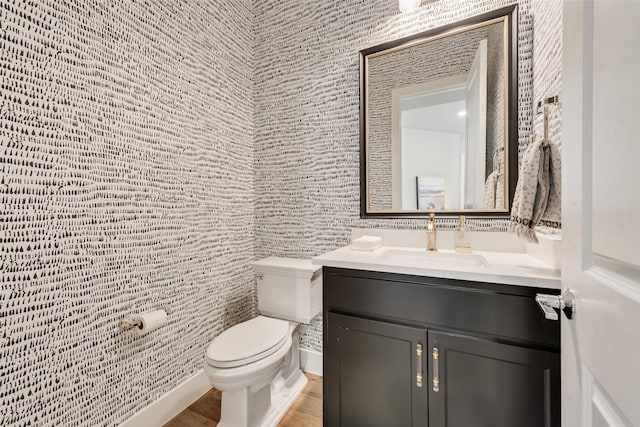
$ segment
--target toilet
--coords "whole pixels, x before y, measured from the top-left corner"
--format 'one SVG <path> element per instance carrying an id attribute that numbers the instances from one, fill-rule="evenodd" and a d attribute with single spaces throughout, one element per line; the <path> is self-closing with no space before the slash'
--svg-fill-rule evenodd
<path id="1" fill-rule="evenodd" d="M 222 392 L 221 418 L 218 427 L 275 427 L 308 383 L 300 367 L 298 326 L 302 323 L 309 323 L 322 309 L 322 290 L 321 267 L 312 265 L 310 260 L 270 257 L 253 264 L 257 279 L 259 316 L 236 325 L 224 331 L 209 344 L 205 355 L 204 369 L 213 387 Z"/>

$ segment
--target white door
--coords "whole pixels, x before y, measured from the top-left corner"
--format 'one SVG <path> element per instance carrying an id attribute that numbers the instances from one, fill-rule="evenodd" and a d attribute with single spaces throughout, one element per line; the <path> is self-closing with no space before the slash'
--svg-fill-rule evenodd
<path id="1" fill-rule="evenodd" d="M 565 0 L 563 14 L 563 258 L 562 275 L 563 287 L 573 289 L 576 300 L 576 312 L 573 320 L 562 319 L 562 427 L 640 426 L 640 97 L 640 0 Z"/>
<path id="2" fill-rule="evenodd" d="M 466 173 L 464 196 L 463 208 L 478 208 L 482 206 L 485 186 L 486 133 L 487 87 L 487 40 L 483 38 L 480 42 L 467 78 L 466 89 L 467 93 L 466 98 L 466 159 L 467 167 L 463 169 Z"/>

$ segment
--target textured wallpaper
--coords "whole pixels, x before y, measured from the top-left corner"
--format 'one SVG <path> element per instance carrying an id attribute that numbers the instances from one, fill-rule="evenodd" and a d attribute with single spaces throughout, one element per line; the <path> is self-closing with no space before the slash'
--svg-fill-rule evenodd
<path id="1" fill-rule="evenodd" d="M 359 170 L 359 50 L 515 3 L 511 0 L 440 0 L 431 2 L 410 13 L 399 13 L 396 1 L 376 0 L 361 2 L 334 0 L 311 4 L 267 0 L 256 3 L 256 86 L 255 99 L 256 248 L 257 256 L 276 255 L 308 258 L 348 244 L 351 227 L 425 228 L 425 219 L 360 219 Z M 532 2 L 536 4 L 537 10 L 546 17 L 536 32 L 558 35 L 561 22 L 555 10 L 558 0 L 520 0 L 518 15 L 519 96 L 518 131 L 520 153 L 528 146 L 532 122 L 533 86 L 540 84 L 533 76 L 533 29 Z M 321 318 L 317 317 L 311 325 L 303 328 L 302 347 L 322 351 Z M 470 230 L 506 231 L 507 220 L 469 219 Z M 556 46 L 552 41 L 555 51 L 548 61 L 539 65 L 552 70 L 559 63 Z M 438 219 L 439 228 L 454 228 L 456 219 Z M 538 78 L 558 80 L 560 75 L 544 73 Z"/>
<path id="2" fill-rule="evenodd" d="M 119 424 L 201 369 L 207 342 L 227 327 L 255 314 L 254 275 L 249 265 L 254 258 L 253 125 L 253 15 L 250 1 L 198 1 L 8 0 L 0 6 L 0 426 L 111 426 Z M 122 315 L 152 310 L 163 302 L 175 310 L 166 326 L 141 338 L 119 330 L 116 323 Z"/>
<path id="3" fill-rule="evenodd" d="M 297 2 L 235 0 L 224 1 L 7 0 L 0 3 L 0 398 L 0 426 L 109 426 L 119 424 L 201 369 L 207 343 L 224 329 L 255 314 L 255 280 L 249 263 L 268 254 L 307 258 L 348 244 L 351 227 L 424 228 L 424 219 L 364 220 L 359 219 L 359 50 L 510 4 L 514 0 L 436 0 L 411 13 L 399 14 L 396 0 Z M 560 0 L 520 0 L 519 149 L 528 145 L 532 119 L 533 86 L 546 93 L 560 89 Z M 174 309 L 167 326 L 141 338 L 120 332 L 116 321 L 124 314 L 151 310 L 164 302 Z M 321 351 L 321 318 L 303 329 L 303 347 Z M 491 231 L 506 230 L 506 220 L 469 220 L 470 229 Z M 456 220 L 438 219 L 439 227 L 454 228 Z M 553 135 L 559 141 L 559 116 L 554 116 Z"/>
<path id="4" fill-rule="evenodd" d="M 545 98 L 561 94 L 562 90 L 562 23 L 563 9 L 562 0 L 535 0 L 531 6 L 535 24 L 533 58 L 534 82 L 535 82 L 533 94 L 535 103 Z M 562 104 L 550 108 L 549 134 L 550 139 L 561 146 L 562 142 L 561 122 Z M 534 115 L 534 131 L 539 137 L 543 137 L 543 115 Z"/>
<path id="5" fill-rule="evenodd" d="M 488 76 L 495 76 L 487 81 L 487 96 L 488 100 L 487 111 L 487 121 L 488 125 L 486 131 L 487 135 L 486 154 L 486 178 L 494 170 L 504 171 L 505 159 L 503 147 L 505 135 L 504 127 L 505 123 L 504 107 L 505 109 L 504 98 L 505 88 L 503 83 L 505 76 L 505 63 L 506 59 L 502 48 L 504 41 L 503 33 L 504 27 L 496 25 L 489 27 L 488 46 Z"/>

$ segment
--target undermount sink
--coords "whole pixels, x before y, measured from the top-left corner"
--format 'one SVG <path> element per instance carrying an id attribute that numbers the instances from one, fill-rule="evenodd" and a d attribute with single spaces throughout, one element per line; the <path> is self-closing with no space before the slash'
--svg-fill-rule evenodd
<path id="1" fill-rule="evenodd" d="M 427 251 L 423 249 L 385 249 L 377 258 L 382 261 L 395 264 L 409 267 L 441 269 L 460 268 L 476 268 L 489 266 L 489 264 L 484 256 L 476 254 L 472 254 L 449 252 L 437 252 Z"/>

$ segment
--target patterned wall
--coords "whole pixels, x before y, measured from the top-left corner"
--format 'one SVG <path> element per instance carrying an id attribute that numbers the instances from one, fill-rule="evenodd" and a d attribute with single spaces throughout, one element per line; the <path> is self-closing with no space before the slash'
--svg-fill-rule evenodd
<path id="1" fill-rule="evenodd" d="M 250 261 L 268 255 L 310 257 L 347 244 L 351 227 L 424 228 L 424 219 L 365 220 L 359 219 L 358 50 L 511 4 L 515 0 L 436 0 L 411 13 L 399 14 L 396 1 L 371 0 L 366 3 L 334 0 L 315 3 L 237 0 L 232 2 L 151 0 L 144 2 L 105 0 L 10 0 L 0 3 L 0 315 L 0 426 L 117 425 L 200 369 L 207 342 L 225 328 L 254 314 L 255 293 Z M 521 151 L 527 146 L 532 119 L 533 85 L 553 82 L 552 92 L 559 87 L 559 0 L 520 0 L 520 87 L 519 134 Z M 115 322 L 124 313 L 149 310 L 164 302 L 176 310 L 166 327 L 140 338 L 119 332 Z M 536 14 L 536 34 L 542 34 L 543 59 L 532 83 L 532 9 Z M 303 347 L 321 350 L 321 318 L 303 330 Z M 469 220 L 470 229 L 490 231 L 506 230 L 505 220 Z M 438 219 L 440 228 L 454 228 L 456 220 Z"/>
<path id="2" fill-rule="evenodd" d="M 562 95 L 562 30 L 563 0 L 534 0 L 532 4 L 532 11 L 536 30 L 534 34 L 533 65 L 533 77 L 535 82 L 533 96 L 534 109 L 537 102 L 546 98 L 557 95 Z M 562 104 L 549 107 L 549 139 L 558 145 L 562 152 Z M 542 138 L 544 134 L 544 122 L 542 114 L 537 114 L 534 110 L 532 119 L 533 126 L 532 130 L 538 138 Z M 554 236 L 561 236 L 561 230 L 541 226 L 537 228 L 538 233 Z"/>
<path id="3" fill-rule="evenodd" d="M 149 0 L 144 2 L 99 0 L 6 0 L 0 8 L 0 426 L 116 426 L 201 369 L 206 345 L 222 329 L 255 314 L 254 277 L 249 265 L 254 258 L 253 127 L 253 15 L 250 1 Z M 168 325 L 142 338 L 119 331 L 117 321 L 123 314 L 151 310 L 163 302 L 174 308 Z"/>
<path id="4" fill-rule="evenodd" d="M 257 26 L 256 31 L 256 87 L 255 140 L 256 170 L 256 249 L 258 257 L 269 255 L 311 257 L 348 244 L 351 227 L 373 227 L 423 229 L 426 220 L 414 219 L 359 219 L 359 50 L 515 3 L 511 0 L 441 0 L 429 2 L 412 13 L 399 13 L 396 1 L 378 0 L 359 2 L 332 0 L 310 4 L 265 0 L 256 3 Z M 533 80 L 533 30 L 532 1 L 551 18 L 553 14 L 545 0 L 520 0 L 518 13 L 519 35 L 519 96 L 518 133 L 520 154 L 528 145 L 532 122 L 533 87 L 540 82 Z M 311 325 L 303 328 L 302 346 L 319 352 L 322 348 L 322 330 L 320 315 Z M 469 219 L 469 229 L 492 231 L 506 231 L 507 220 Z M 537 27 L 536 32 L 558 34 L 560 22 L 555 18 L 544 21 L 552 28 Z M 438 219 L 439 228 L 454 228 L 456 219 Z M 556 74 L 539 77 L 557 79 Z M 546 62 L 539 67 L 550 67 Z M 554 55 L 550 60 L 559 61 Z"/>
<path id="5" fill-rule="evenodd" d="M 562 88 L 562 23 L 563 9 L 562 0 L 535 0 L 532 5 L 532 11 L 536 30 L 534 34 L 533 67 L 535 84 L 533 94 L 535 103 L 545 98 L 561 94 Z M 561 124 L 562 104 L 550 108 L 549 134 L 551 140 L 561 145 L 562 141 Z M 543 137 L 543 115 L 535 115 L 533 119 L 535 132 L 539 137 Z"/>
<path id="6" fill-rule="evenodd" d="M 486 154 L 486 177 L 495 170 L 503 171 L 505 162 L 504 152 L 503 148 L 505 135 L 504 126 L 505 122 L 504 107 L 505 109 L 504 98 L 505 88 L 503 83 L 505 76 L 505 56 L 502 48 L 504 41 L 504 26 L 493 25 L 489 30 L 488 43 L 488 75 L 495 77 L 487 81 L 487 96 L 488 100 L 487 111 L 487 121 L 488 125 L 486 131 L 487 135 Z"/>

